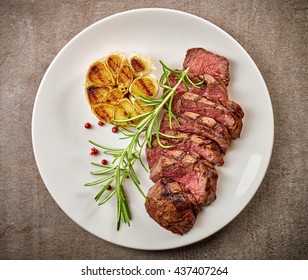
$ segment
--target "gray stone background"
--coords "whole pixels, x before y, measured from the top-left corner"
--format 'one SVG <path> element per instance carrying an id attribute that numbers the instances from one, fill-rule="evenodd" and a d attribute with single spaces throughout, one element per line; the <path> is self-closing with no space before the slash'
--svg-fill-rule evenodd
<path id="1" fill-rule="evenodd" d="M 308 93 L 307 80 L 307 24 L 308 2 L 303 0 L 291 1 L 232 0 L 222 1 L 202 0 L 190 1 L 171 0 L 107 1 L 46 1 L 33 1 L 1 0 L 0 5 L 0 123 L 1 127 L 0 142 L 0 259 L 308 259 L 307 217 L 308 213 L 307 168 L 308 147 L 307 100 Z M 266 175 L 258 191 L 252 200 L 237 218 L 217 233 L 201 242 L 178 249 L 162 251 L 147 251 L 127 249 L 104 241 L 85 231 L 66 216 L 52 198 L 44 185 L 37 168 L 33 154 L 31 138 L 31 120 L 33 106 L 39 84 L 49 64 L 64 45 L 85 27 L 107 16 L 130 9 L 143 7 L 159 7 L 176 9 L 191 13 L 208 20 L 222 28 L 232 36 L 246 49 L 258 66 L 265 80 L 272 100 L 275 122 L 275 138 L 272 158 Z"/>

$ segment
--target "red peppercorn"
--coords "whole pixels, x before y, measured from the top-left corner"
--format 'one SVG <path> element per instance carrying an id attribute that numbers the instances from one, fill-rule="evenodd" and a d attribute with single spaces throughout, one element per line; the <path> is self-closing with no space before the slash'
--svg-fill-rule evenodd
<path id="1" fill-rule="evenodd" d="M 88 122 L 86 123 L 85 123 L 84 127 L 87 129 L 91 128 L 91 124 Z"/>
<path id="2" fill-rule="evenodd" d="M 104 124 L 104 122 L 100 121 L 98 121 L 98 125 L 101 126 L 105 125 Z"/>
<path id="3" fill-rule="evenodd" d="M 92 147 L 91 150 L 90 155 L 95 155 L 99 153 L 99 151 L 94 147 Z"/>
<path id="4" fill-rule="evenodd" d="M 113 133 L 115 133 L 119 130 L 118 129 L 117 127 L 113 127 L 112 130 Z"/>
<path id="5" fill-rule="evenodd" d="M 106 164 L 108 163 L 106 159 L 104 159 L 100 162 L 104 165 L 108 165 Z"/>

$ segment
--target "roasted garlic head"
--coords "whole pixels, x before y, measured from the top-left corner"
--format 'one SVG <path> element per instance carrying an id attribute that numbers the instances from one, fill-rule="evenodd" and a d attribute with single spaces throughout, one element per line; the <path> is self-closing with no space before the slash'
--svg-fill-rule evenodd
<path id="1" fill-rule="evenodd" d="M 98 119 L 106 123 L 110 123 L 121 126 L 129 126 L 138 123 L 141 119 L 136 117 L 154 109 L 154 106 L 146 106 L 146 102 L 137 97 L 140 96 L 151 98 L 155 98 L 159 90 L 158 82 L 154 75 L 148 75 L 153 69 L 153 65 L 150 59 L 146 56 L 135 52 L 127 54 L 123 52 L 114 52 L 105 57 L 98 60 L 91 64 L 87 72 L 85 86 L 87 99 L 92 111 Z M 128 120 L 134 118 L 134 120 Z"/>

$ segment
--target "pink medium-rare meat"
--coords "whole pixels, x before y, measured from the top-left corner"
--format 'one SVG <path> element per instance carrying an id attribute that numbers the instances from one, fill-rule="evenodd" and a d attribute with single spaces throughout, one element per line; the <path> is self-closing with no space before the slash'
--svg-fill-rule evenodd
<path id="1" fill-rule="evenodd" d="M 203 116 L 197 113 L 189 112 L 184 112 L 175 115 L 178 121 L 178 123 L 174 121 L 172 123 L 172 130 L 177 131 L 183 133 L 191 134 L 195 134 L 200 136 L 211 140 L 216 142 L 219 146 L 222 153 L 225 154 L 230 145 L 230 136 L 226 127 L 217 122 L 212 118 Z M 163 117 L 160 127 L 160 131 L 164 133 L 170 129 L 167 112 Z"/>
<path id="2" fill-rule="evenodd" d="M 223 101 L 228 100 L 228 94 L 227 87 L 222 83 L 210 75 L 204 74 L 202 78 L 203 78 L 206 84 L 206 89 L 203 95 L 204 96 L 212 99 L 215 100 Z"/>
<path id="3" fill-rule="evenodd" d="M 160 137 L 161 143 L 165 146 L 171 146 L 171 148 L 164 148 L 159 145 L 155 134 L 152 143 L 151 148 L 147 147 L 146 152 L 147 160 L 149 164 L 150 169 L 157 160 L 163 155 L 168 155 L 169 151 L 178 150 L 195 154 L 197 154 L 206 160 L 213 164 L 218 166 L 222 166 L 224 162 L 223 159 L 223 155 L 218 144 L 210 139 L 207 139 L 195 134 L 187 134 L 178 132 L 171 130 L 163 132 L 167 135 L 180 138 L 174 138 Z"/>
<path id="4" fill-rule="evenodd" d="M 155 162 L 150 170 L 150 177 L 153 182 L 155 182 L 163 178 L 170 178 L 185 186 L 195 197 L 199 205 L 207 205 L 216 199 L 216 195 L 217 181 L 218 177 L 217 172 L 210 163 L 195 155 L 194 156 L 189 153 L 175 150 L 176 151 L 169 151 L 167 155 L 161 156 L 157 162 Z"/>
<path id="5" fill-rule="evenodd" d="M 195 93 L 199 95 L 203 95 L 206 90 L 207 85 L 204 83 L 202 83 L 199 88 L 197 88 L 190 84 L 187 84 L 188 88 L 188 91 Z M 178 82 L 177 74 L 175 73 L 170 73 L 168 77 L 170 83 L 170 87 L 175 87 Z M 177 87 L 176 92 L 176 94 L 187 92 L 187 89 L 183 83 L 182 83 Z"/>
<path id="6" fill-rule="evenodd" d="M 214 100 L 221 100 L 223 101 L 228 100 L 228 92 L 226 86 L 222 83 L 214 78 L 213 76 L 207 75 L 206 74 L 201 77 L 193 75 L 192 74 L 190 78 L 193 82 L 197 83 L 201 81 L 203 81 L 203 83 L 198 86 L 198 88 L 195 87 L 189 83 L 187 83 L 188 89 L 185 87 L 183 83 L 180 84 L 176 90 L 176 94 L 181 94 L 187 92 L 195 93 L 196 94 L 210 98 Z M 177 77 L 177 73 L 170 73 L 169 76 L 170 86 L 173 87 L 178 83 Z"/>
<path id="7" fill-rule="evenodd" d="M 187 50 L 185 59 L 183 65 L 184 69 L 189 68 L 189 73 L 192 75 L 197 75 L 201 76 L 205 74 L 213 76 L 216 79 L 222 82 L 226 86 L 228 86 L 230 78 L 229 69 L 229 61 L 224 57 L 206 50 L 202 48 L 192 48 Z"/>
<path id="8" fill-rule="evenodd" d="M 156 182 L 154 186 L 149 190 L 145 204 L 146 209 L 150 217 L 158 223 L 162 227 L 176 234 L 182 235 L 188 232 L 192 228 L 195 223 L 197 215 L 200 211 L 200 207 L 197 202 L 196 199 L 186 187 L 169 178 L 162 178 Z"/>
<path id="9" fill-rule="evenodd" d="M 213 119 L 227 128 L 232 140 L 239 139 L 242 128 L 242 119 L 244 114 L 240 106 L 234 102 L 230 100 L 224 101 L 214 101 L 196 94 L 190 93 L 185 93 L 181 95 L 177 95 L 177 98 L 174 99 L 173 106 L 173 111 L 176 115 L 177 113 L 192 112 L 197 113 L 203 116 L 209 117 Z"/>

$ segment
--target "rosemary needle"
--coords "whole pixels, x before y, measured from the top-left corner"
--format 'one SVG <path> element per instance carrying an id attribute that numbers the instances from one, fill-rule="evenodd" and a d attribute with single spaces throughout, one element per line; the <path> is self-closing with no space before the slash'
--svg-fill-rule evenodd
<path id="1" fill-rule="evenodd" d="M 174 94 L 182 82 L 187 89 L 189 83 L 197 88 L 200 84 L 195 84 L 189 79 L 188 74 L 189 69 L 181 71 L 170 68 L 161 61 L 163 73 L 159 81 L 160 86 L 163 90 L 161 99 L 152 99 L 141 96 L 135 97 L 145 102 L 145 106 L 154 106 L 154 110 L 143 114 L 133 118 L 126 119 L 122 121 L 118 120 L 113 120 L 114 123 L 133 121 L 140 117 L 141 121 L 138 124 L 133 126 L 135 130 L 130 130 L 119 126 L 119 131 L 125 136 L 120 139 L 131 139 L 126 147 L 122 148 L 113 148 L 104 146 L 90 140 L 89 142 L 101 149 L 107 154 L 113 156 L 112 165 L 106 166 L 95 163 L 91 163 L 104 169 L 90 173 L 94 175 L 100 175 L 104 177 L 84 185 L 91 186 L 102 184 L 102 188 L 94 199 L 101 205 L 105 203 L 115 195 L 117 200 L 117 230 L 120 230 L 121 220 L 130 225 L 131 215 L 124 187 L 126 178 L 131 178 L 134 184 L 145 200 L 146 196 L 142 190 L 140 185 L 141 183 L 133 166 L 138 160 L 145 170 L 148 171 L 141 159 L 141 153 L 143 148 L 146 143 L 150 148 L 152 142 L 153 134 L 156 133 L 157 143 L 164 148 L 169 148 L 172 146 L 164 146 L 160 140 L 160 136 L 175 138 L 164 134 L 159 131 L 159 118 L 160 112 L 166 108 L 168 112 L 169 124 L 170 128 L 173 120 L 178 122 L 171 110 Z M 173 87 L 170 86 L 169 75 L 171 73 L 177 74 L 177 84 Z M 108 190 L 110 185 L 115 182 L 115 186 L 113 190 L 103 197 L 104 193 Z"/>

